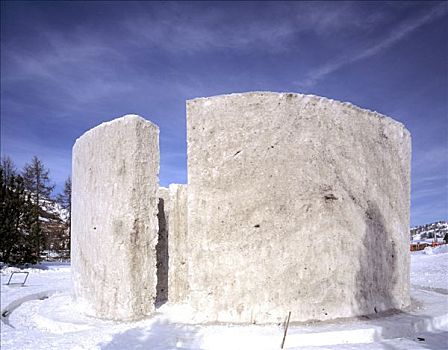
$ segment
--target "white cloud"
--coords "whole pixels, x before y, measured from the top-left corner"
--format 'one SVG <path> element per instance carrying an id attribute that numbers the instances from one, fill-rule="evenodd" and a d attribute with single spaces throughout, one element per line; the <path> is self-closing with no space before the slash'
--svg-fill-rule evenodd
<path id="1" fill-rule="evenodd" d="M 226 49 L 237 50 L 241 52 L 257 50 L 274 53 L 279 53 L 291 50 L 296 39 L 305 32 L 311 32 L 321 36 L 333 34 L 346 29 L 370 28 L 386 15 L 384 13 L 374 12 L 370 14 L 361 13 L 361 7 L 349 2 L 335 4 L 326 2 L 280 2 L 274 3 L 262 2 L 257 4 L 240 3 L 236 6 L 207 7 L 199 5 L 192 10 L 185 11 L 183 7 L 172 3 L 168 6 L 161 6 L 133 17 L 123 20 L 124 28 L 129 32 L 128 39 L 138 46 L 152 47 L 176 54 L 194 54 Z"/>
<path id="2" fill-rule="evenodd" d="M 448 171 L 448 157 L 447 146 L 448 146 L 445 142 L 444 144 L 434 146 L 430 148 L 416 150 L 413 155 L 412 167 L 414 172 L 423 175 L 428 176 L 428 174 L 433 175 L 434 171 L 444 168 Z M 448 176 L 448 172 L 444 174 Z"/>
<path id="3" fill-rule="evenodd" d="M 156 93 L 169 83 L 182 94 L 192 90 L 191 77 L 185 71 L 180 78 L 169 76 L 164 79 L 151 75 L 151 63 L 144 60 L 152 48 L 157 52 L 165 52 L 176 58 L 191 54 L 205 55 L 220 50 L 231 50 L 238 53 L 249 51 L 253 53 L 260 51 L 278 53 L 296 49 L 290 44 L 306 31 L 314 32 L 320 36 L 346 29 L 372 26 L 383 14 L 377 13 L 361 17 L 358 7 L 350 3 L 337 4 L 300 2 L 296 3 L 283 2 L 278 3 L 240 4 L 235 7 L 229 6 L 233 11 L 226 11 L 227 6 L 216 7 L 197 4 L 193 7 L 176 3 L 166 3 L 155 6 L 142 6 L 140 13 L 124 11 L 117 22 L 104 22 L 100 29 L 86 25 L 69 28 L 63 32 L 57 32 L 52 28 L 38 28 L 40 44 L 38 49 L 10 44 L 2 46 L 2 83 L 6 86 L 39 82 L 46 89 L 41 89 L 36 93 L 53 106 L 61 106 L 62 110 L 75 112 L 79 106 L 116 95 L 118 99 L 125 94 L 130 95 L 143 89 L 149 94 Z M 251 13 L 246 6 L 261 7 L 260 16 Z M 200 81 L 195 78 L 194 87 L 200 86 Z M 141 55 L 135 63 L 137 51 Z M 140 70 L 145 65 L 144 77 Z M 45 91 L 54 91 L 49 96 Z"/>
<path id="4" fill-rule="evenodd" d="M 409 35 L 418 28 L 443 16 L 448 13 L 448 4 L 445 2 L 431 8 L 431 9 L 418 17 L 407 20 L 399 25 L 386 36 L 376 44 L 357 52 L 348 55 L 344 55 L 334 58 L 326 64 L 314 70 L 307 76 L 303 82 L 299 82 L 298 85 L 303 88 L 311 87 L 330 74 L 348 65 L 369 57 L 373 56 L 390 47 L 402 39 Z"/>

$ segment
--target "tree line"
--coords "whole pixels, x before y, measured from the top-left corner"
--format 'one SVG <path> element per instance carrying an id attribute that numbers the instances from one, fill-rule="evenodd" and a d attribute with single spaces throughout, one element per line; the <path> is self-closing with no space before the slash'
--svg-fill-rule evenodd
<path id="1" fill-rule="evenodd" d="M 38 157 L 34 156 L 29 163 L 25 164 L 22 170 L 18 171 L 13 161 L 8 155 L 1 158 L 0 171 L 0 261 L 7 264 L 14 264 L 37 263 L 45 257 L 44 251 L 63 249 L 69 250 L 71 199 L 71 181 L 70 176 L 65 182 L 63 191 L 54 198 L 52 197 L 55 186 L 50 179 L 49 171 Z M 60 207 L 66 211 L 66 219 L 62 220 L 54 213 L 48 212 L 48 207 L 54 206 L 57 202 Z"/>

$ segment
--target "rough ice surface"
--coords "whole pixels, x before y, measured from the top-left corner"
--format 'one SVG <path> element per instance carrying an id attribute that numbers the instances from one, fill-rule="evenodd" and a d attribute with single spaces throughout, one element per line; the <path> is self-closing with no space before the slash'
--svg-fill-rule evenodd
<path id="1" fill-rule="evenodd" d="M 169 186 L 169 194 L 170 198 L 169 203 L 169 230 L 168 234 L 169 245 L 168 249 L 169 253 L 169 264 L 168 281 L 169 301 L 174 303 L 186 301 L 189 293 L 188 282 L 187 278 L 188 274 L 187 270 L 188 266 L 187 262 L 190 255 L 187 231 L 187 185 L 173 184 Z"/>
<path id="2" fill-rule="evenodd" d="M 168 299 L 168 272 L 169 268 L 168 239 L 169 196 L 169 189 L 164 187 L 159 187 L 158 192 L 158 241 L 156 247 L 157 284 L 156 307 L 165 303 Z"/>
<path id="3" fill-rule="evenodd" d="M 88 131 L 76 141 L 73 149 L 72 170 L 72 232 L 71 259 L 73 275 L 74 292 L 78 301 L 90 305 L 96 317 L 119 320 L 131 320 L 141 318 L 152 313 L 156 296 L 156 252 L 155 247 L 158 239 L 157 198 L 159 163 L 159 130 L 157 126 L 139 116 L 128 115 L 100 125 Z"/>
<path id="4" fill-rule="evenodd" d="M 159 202 L 158 206 L 159 232 L 158 242 L 156 247 L 157 255 L 157 291 L 156 306 L 160 306 L 169 301 L 172 303 L 185 302 L 187 298 L 188 294 L 187 267 L 188 253 L 187 221 L 186 223 L 187 213 L 186 205 L 187 203 L 187 185 L 175 184 L 171 184 L 168 188 L 160 187 L 158 192 Z"/>
<path id="5" fill-rule="evenodd" d="M 409 132 L 399 123 L 388 117 L 344 103 L 314 96 L 286 93 L 255 92 L 203 98 L 187 101 L 188 187 L 188 238 L 190 254 L 188 264 L 189 299 L 194 309 L 207 315 L 207 321 L 264 323 L 283 321 L 290 310 L 292 321 L 321 320 L 370 314 L 393 308 L 402 309 L 409 304 L 409 228 L 411 140 Z"/>

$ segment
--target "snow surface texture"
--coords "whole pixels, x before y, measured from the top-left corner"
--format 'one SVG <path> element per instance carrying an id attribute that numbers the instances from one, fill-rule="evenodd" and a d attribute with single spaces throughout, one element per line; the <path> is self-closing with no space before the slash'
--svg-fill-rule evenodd
<path id="1" fill-rule="evenodd" d="M 431 288 L 437 291 L 444 291 L 448 295 L 448 245 L 443 245 L 435 248 L 428 247 L 423 251 L 413 253 L 413 260 L 417 257 L 421 263 L 414 265 L 411 271 L 411 279 L 415 287 L 425 289 Z M 448 305 L 445 305 L 446 311 L 448 311 Z"/>
<path id="2" fill-rule="evenodd" d="M 283 325 L 197 325 L 196 315 L 186 306 L 164 304 L 152 318 L 136 322 L 121 323 L 102 320 L 88 316 L 89 310 L 81 307 L 71 296 L 70 266 L 66 265 L 47 264 L 37 269 L 26 269 L 30 274 L 25 287 L 5 285 L 13 268 L 4 269 L 1 273 L 1 295 L 2 315 L 12 305 L 17 307 L 6 317 L 2 317 L 1 334 L 1 350 L 44 350 L 48 349 L 69 350 L 176 349 L 208 349 L 212 350 L 229 349 L 279 349 L 283 335 Z M 420 285 L 419 289 L 412 289 L 413 304 L 407 312 L 378 317 L 367 317 L 310 324 L 291 324 L 286 338 L 285 349 L 403 349 L 446 349 L 448 340 L 448 288 L 433 291 L 435 281 L 447 281 L 448 253 L 429 255 L 417 251 L 411 255 L 411 285 Z"/>
<path id="3" fill-rule="evenodd" d="M 159 187 L 158 195 L 159 197 L 158 213 L 159 225 L 159 239 L 156 247 L 157 255 L 157 295 L 156 306 L 162 305 L 168 301 L 173 303 L 177 303 L 185 301 L 188 295 L 187 266 L 186 262 L 188 258 L 187 243 L 187 211 L 186 207 L 187 203 L 187 185 L 171 184 L 169 188 Z"/>
<path id="4" fill-rule="evenodd" d="M 156 296 L 156 245 L 158 238 L 157 199 L 159 164 L 159 128 L 139 116 L 129 115 L 100 125 L 90 130 L 78 139 L 73 147 L 72 196 L 71 258 L 73 271 L 74 292 L 79 302 L 90 306 L 94 315 L 101 318 L 127 320 L 141 318 L 153 313 Z"/>
<path id="5" fill-rule="evenodd" d="M 448 245 L 442 245 L 444 246 L 434 247 L 436 248 L 427 247 L 424 249 L 424 253 L 428 255 L 436 254 L 447 253 L 448 253 Z"/>
<path id="6" fill-rule="evenodd" d="M 290 310 L 294 321 L 323 320 L 369 314 L 394 308 L 401 309 L 409 305 L 409 229 L 411 141 L 409 132 L 399 123 L 390 118 L 347 104 L 319 97 L 287 93 L 254 92 L 203 98 L 187 101 L 188 187 L 188 240 L 190 256 L 188 263 L 189 300 L 194 309 L 205 314 L 208 321 L 265 323 L 283 321 Z"/>
<path id="7" fill-rule="evenodd" d="M 189 254 L 188 247 L 187 224 L 187 185 L 173 184 L 169 186 L 169 228 L 168 232 L 169 240 L 169 262 L 168 285 L 168 300 L 171 302 L 181 302 L 186 301 L 189 293 L 187 275 L 188 277 L 187 264 Z"/>
<path id="8" fill-rule="evenodd" d="M 168 208 L 169 202 L 169 189 L 164 187 L 159 187 L 158 192 L 158 241 L 156 247 L 157 265 L 157 286 L 156 307 L 165 303 L 168 299 L 168 276 L 169 266 L 168 241 L 168 224 L 169 212 Z"/>

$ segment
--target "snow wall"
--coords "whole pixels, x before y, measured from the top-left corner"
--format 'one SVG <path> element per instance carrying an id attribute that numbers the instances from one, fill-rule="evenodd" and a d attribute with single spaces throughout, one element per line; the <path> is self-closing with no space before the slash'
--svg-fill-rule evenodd
<path id="1" fill-rule="evenodd" d="M 169 260 L 168 244 L 169 244 L 168 230 L 169 220 L 169 189 L 164 187 L 159 187 L 158 192 L 158 211 L 157 215 L 158 221 L 158 239 L 156 247 L 156 263 L 157 271 L 156 304 L 155 302 L 156 307 L 165 303 L 168 299 L 168 282 Z"/>
<path id="2" fill-rule="evenodd" d="M 169 188 L 170 197 L 169 202 L 169 226 L 168 239 L 170 244 L 168 248 L 169 256 L 168 289 L 168 300 L 171 302 L 185 302 L 189 295 L 188 272 L 188 266 L 187 262 L 190 256 L 189 247 L 189 238 L 187 234 L 187 185 L 171 184 Z"/>
<path id="3" fill-rule="evenodd" d="M 388 117 L 344 103 L 320 97 L 286 93 L 253 92 L 187 100 L 188 184 L 188 273 L 189 303 L 209 321 L 262 323 L 283 321 L 291 310 L 291 321 L 321 320 L 369 314 L 395 308 L 401 309 L 409 305 L 409 227 L 411 138 L 404 126 Z"/>
<path id="4" fill-rule="evenodd" d="M 134 115 L 129 115 L 100 125 L 88 131 L 77 140 L 73 148 L 72 178 L 71 263 L 75 297 L 81 302 L 87 303 L 95 316 L 107 319 L 130 320 L 141 318 L 152 313 L 156 297 L 156 244 L 158 240 L 158 211 L 159 131 L 158 127 L 142 118 Z"/>
<path id="5" fill-rule="evenodd" d="M 159 223 L 158 242 L 156 246 L 157 260 L 157 288 L 156 307 L 162 305 L 168 301 L 173 303 L 186 302 L 188 294 L 187 267 L 187 262 L 189 254 L 188 249 L 187 224 L 187 185 L 177 184 L 170 184 L 169 188 L 159 187 L 158 195 L 159 199 L 158 208 L 158 217 Z"/>

